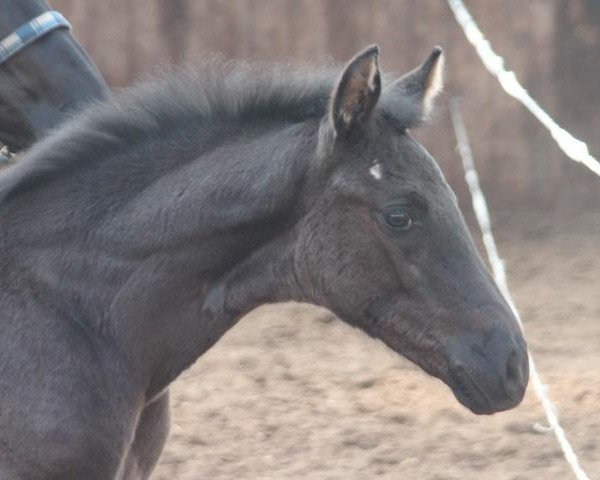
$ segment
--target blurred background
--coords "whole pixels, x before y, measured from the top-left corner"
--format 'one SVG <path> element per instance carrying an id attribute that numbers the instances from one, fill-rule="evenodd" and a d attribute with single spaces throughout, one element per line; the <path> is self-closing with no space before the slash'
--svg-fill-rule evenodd
<path id="1" fill-rule="evenodd" d="M 443 0 L 376 0 L 50 0 L 73 23 L 75 33 L 112 86 L 122 88 L 165 64 L 181 64 L 218 51 L 231 58 L 313 62 L 344 62 L 365 45 L 376 42 L 382 47 L 381 64 L 385 72 L 402 74 L 418 65 L 437 43 L 446 51 L 446 88 L 432 122 L 415 133 L 437 160 L 456 191 L 469 221 L 471 209 L 447 106 L 450 97 L 461 96 L 463 113 L 484 190 L 490 203 L 501 253 L 506 259 L 510 284 L 525 321 L 529 343 L 583 465 L 594 478 L 600 478 L 600 301 L 597 282 L 600 276 L 600 179 L 566 158 L 545 129 L 523 107 L 507 95 L 485 69 Z M 155 479 L 396 479 L 479 480 L 571 479 L 570 472 L 552 435 L 543 433 L 544 413 L 531 392 L 519 409 L 491 417 L 475 417 L 459 406 L 446 387 L 322 311 L 297 304 L 260 309 L 245 319 L 173 386 L 173 430 Z M 592 154 L 600 155 L 600 0 L 473 0 L 466 2 L 483 32 L 536 100 L 568 131 L 589 143 Z"/>

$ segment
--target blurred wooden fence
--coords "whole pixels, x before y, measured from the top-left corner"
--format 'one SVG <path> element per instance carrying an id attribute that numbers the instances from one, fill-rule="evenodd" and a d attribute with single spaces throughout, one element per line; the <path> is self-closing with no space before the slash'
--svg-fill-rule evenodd
<path id="1" fill-rule="evenodd" d="M 329 59 L 344 61 L 365 45 L 376 42 L 382 47 L 382 66 L 385 71 L 402 73 L 417 65 L 436 43 L 443 46 L 447 55 L 447 79 L 445 93 L 431 125 L 416 134 L 440 163 L 449 180 L 463 199 L 466 193 L 446 105 L 449 96 L 460 95 L 463 99 L 463 111 L 485 190 L 495 208 L 557 208 L 561 206 L 600 208 L 600 181 L 564 158 L 546 132 L 524 109 L 506 95 L 484 69 L 471 47 L 467 44 L 446 3 L 439 0 L 49 0 L 72 21 L 76 35 L 113 86 L 120 87 L 164 64 L 190 61 L 207 53 L 218 52 L 233 58 L 263 58 L 317 62 Z M 565 128 L 591 143 L 592 152 L 600 155 L 600 81 L 600 3 L 596 0 L 472 0 L 467 2 L 479 24 L 500 54 L 504 56 L 529 90 Z"/>

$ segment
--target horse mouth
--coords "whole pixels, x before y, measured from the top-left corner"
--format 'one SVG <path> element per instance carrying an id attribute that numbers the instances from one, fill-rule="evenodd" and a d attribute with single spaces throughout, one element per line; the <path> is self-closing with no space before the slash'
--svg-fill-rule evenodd
<path id="1" fill-rule="evenodd" d="M 474 413 L 478 415 L 490 415 L 500 410 L 494 407 L 488 397 L 470 376 L 466 373 L 464 369 L 460 368 L 450 372 L 450 387 L 458 401 Z"/>

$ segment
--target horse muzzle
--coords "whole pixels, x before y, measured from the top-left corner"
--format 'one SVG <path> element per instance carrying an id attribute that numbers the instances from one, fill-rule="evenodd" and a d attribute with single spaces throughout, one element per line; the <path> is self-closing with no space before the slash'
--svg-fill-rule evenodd
<path id="1" fill-rule="evenodd" d="M 529 367 L 527 349 L 524 339 L 520 334 L 516 337 L 501 330 L 494 330 L 481 334 L 463 334 L 449 344 L 446 350 L 448 362 L 448 371 L 446 380 L 459 402 L 476 414 L 491 414 L 516 407 L 523 400 L 529 377 Z"/>

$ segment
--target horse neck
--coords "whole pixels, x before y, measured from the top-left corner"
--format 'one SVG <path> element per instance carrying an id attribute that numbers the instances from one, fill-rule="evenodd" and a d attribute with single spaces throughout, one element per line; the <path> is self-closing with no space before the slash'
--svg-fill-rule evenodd
<path id="1" fill-rule="evenodd" d="M 152 398 L 209 348 L 246 313 L 264 303 L 302 299 L 293 271 L 294 219 L 310 157 L 311 128 L 289 127 L 217 148 L 136 199 L 113 224 L 120 231 L 129 223 L 132 227 L 126 238 L 139 240 L 134 256 L 150 249 L 154 251 L 129 278 L 111 303 L 111 319 L 120 339 L 145 362 L 138 367 L 148 381 L 147 395 Z M 170 199 L 148 217 L 148 198 L 163 195 Z"/>
<path id="2" fill-rule="evenodd" d="M 275 129 L 260 135 L 243 135 L 211 148 L 189 162 L 168 158 L 168 148 L 152 145 L 124 158 L 121 154 L 79 173 L 77 168 L 38 190 L 9 198 L 7 211 L 0 213 L 0 227 L 4 245 L 13 255 L 5 264 L 25 263 L 27 267 L 13 270 L 30 272 L 28 282 L 43 287 L 54 310 L 86 323 L 115 339 L 135 358 L 145 360 L 137 368 L 152 379 L 153 391 L 167 384 L 208 348 L 243 315 L 262 303 L 299 299 L 292 269 L 295 212 L 314 143 L 314 126 L 302 125 Z M 136 179 L 135 165 L 144 166 L 143 179 Z M 115 176 L 120 164 L 128 172 Z M 149 150 L 155 154 L 152 158 L 144 158 Z M 12 280 L 23 284 L 22 278 Z"/>

